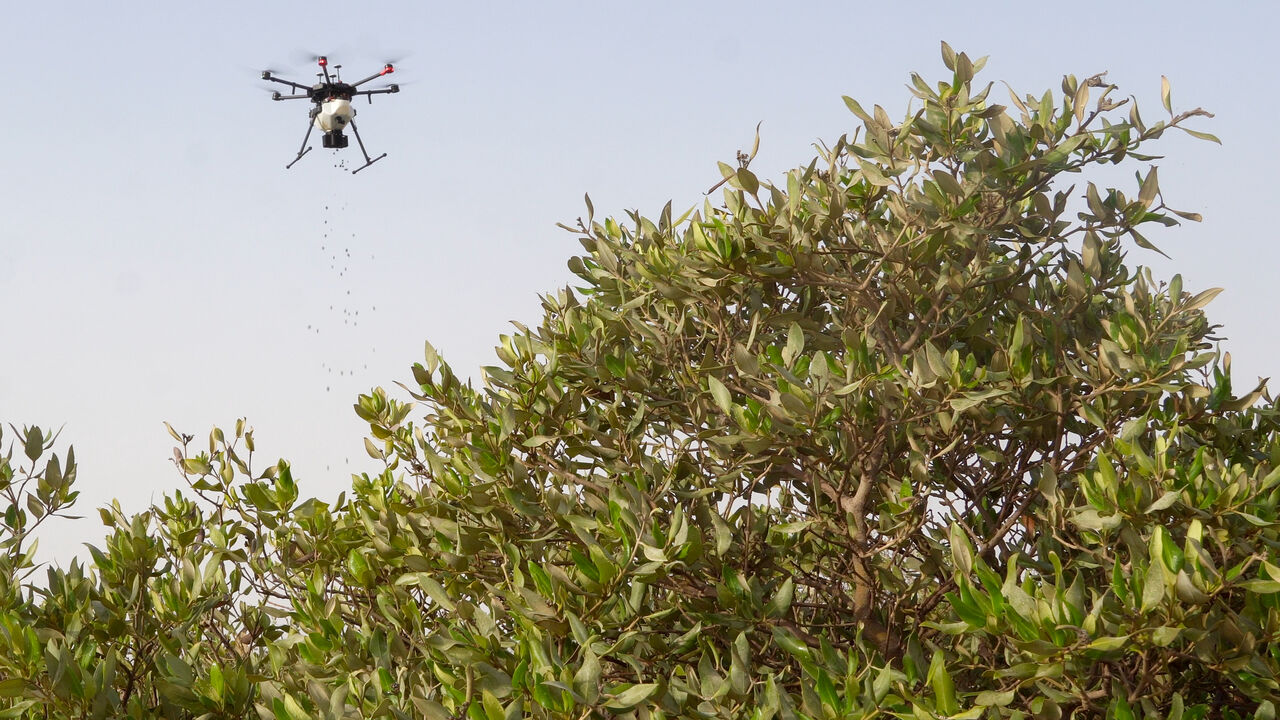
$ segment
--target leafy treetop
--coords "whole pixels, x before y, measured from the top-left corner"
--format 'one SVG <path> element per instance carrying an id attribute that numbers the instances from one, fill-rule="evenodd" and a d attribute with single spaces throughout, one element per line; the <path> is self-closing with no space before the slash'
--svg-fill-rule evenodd
<path id="1" fill-rule="evenodd" d="M 429 345 L 404 402 L 377 388 L 355 405 L 372 430 L 365 446 L 384 471 L 360 476 L 338 502 L 304 501 L 285 461 L 256 472 L 252 430 L 213 431 L 204 450 L 176 431 L 177 462 L 192 489 L 138 515 L 102 509 L 111 533 L 89 567 L 51 568 L 43 586 L 23 580 L 31 562 L 27 528 L 75 499 L 56 460 L 37 473 L 45 435 L 22 436 L 32 466 L 0 476 L 9 507 L 0 552 L 0 699 L 13 715 L 306 717 L 728 717 L 1171 718 L 1273 716 L 1278 676 L 1280 442 L 1276 411 L 1263 385 L 1237 398 L 1203 309 L 1217 290 L 1193 294 L 1125 263 L 1128 242 L 1152 249 L 1146 228 L 1198 217 L 1166 206 L 1154 165 L 1141 168 L 1130 192 L 1090 181 L 1099 165 L 1152 162 L 1149 143 L 1184 124 L 1205 111 L 1173 112 L 1167 82 L 1161 96 L 1169 119 L 1151 124 L 1099 74 L 999 106 L 973 79 L 984 63 L 942 46 L 949 79 L 933 84 L 911 75 L 918 110 L 899 120 L 845 98 L 861 125 L 775 184 L 759 180 L 745 162 L 723 166 L 723 206 L 598 221 L 592 209 L 574 228 L 586 252 L 569 263 L 582 285 L 544 296 L 542 322 L 503 337 L 481 387 L 463 382 Z"/>

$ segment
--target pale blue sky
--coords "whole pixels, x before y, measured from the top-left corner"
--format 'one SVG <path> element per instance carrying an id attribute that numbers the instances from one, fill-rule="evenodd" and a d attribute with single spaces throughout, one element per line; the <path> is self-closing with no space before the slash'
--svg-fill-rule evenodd
<path id="1" fill-rule="evenodd" d="M 752 169 L 770 179 L 811 157 L 811 143 L 855 128 L 840 95 L 903 112 L 909 71 L 940 78 L 939 41 L 990 60 L 985 78 L 1039 94 L 1064 75 L 1104 71 L 1157 118 L 1160 75 L 1170 76 L 1176 110 L 1202 105 L 1219 116 L 1195 126 L 1221 136 L 1223 147 L 1171 135 L 1163 143 L 1162 186 L 1175 206 L 1204 213 L 1205 223 L 1155 235 L 1173 263 L 1135 251 L 1162 275 L 1181 270 L 1189 288 L 1227 287 L 1209 313 L 1225 325 L 1240 386 L 1280 368 L 1275 211 L 1277 12 L 1275 3 L 753 3 L 269 3 L 73 3 L 15 4 L 0 27 L 0 55 L 11 102 L 0 130 L 5 149 L 0 188 L 0 293 L 6 348 L 0 360 L 0 421 L 64 427 L 80 458 L 83 520 L 45 536 L 46 551 L 62 556 L 102 534 L 91 508 L 117 497 L 131 510 L 179 485 L 162 420 L 199 437 L 244 415 L 256 427 L 261 459 L 291 458 L 305 493 L 329 497 L 349 483 L 348 472 L 371 468 L 351 406 L 358 392 L 407 380 L 428 338 L 462 374 L 476 375 L 511 320 L 537 321 L 538 295 L 569 281 L 564 262 L 579 246 L 554 224 L 583 214 L 582 194 L 589 191 L 599 213 L 692 206 L 761 121 L 761 151 Z M 389 157 L 354 178 L 334 166 L 359 152 L 316 150 L 286 172 L 305 127 L 305 102 L 271 103 L 257 72 L 269 66 L 306 82 L 313 68 L 296 59 L 308 51 L 326 53 L 354 80 L 397 56 L 403 93 L 358 106 L 357 121 L 371 153 Z"/>

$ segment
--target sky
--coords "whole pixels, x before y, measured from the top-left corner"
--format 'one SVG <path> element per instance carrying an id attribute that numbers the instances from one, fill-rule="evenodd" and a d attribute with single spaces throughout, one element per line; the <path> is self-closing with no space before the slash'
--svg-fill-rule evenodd
<path id="1" fill-rule="evenodd" d="M 813 145 L 857 128 L 840 96 L 905 114 L 910 72 L 943 79 L 939 42 L 990 60 L 982 77 L 1039 95 L 1069 73 L 1084 77 L 1102 71 L 1157 118 L 1161 74 L 1170 77 L 1175 111 L 1201 106 L 1217 114 L 1193 126 L 1221 137 L 1221 147 L 1172 133 L 1159 143 L 1162 189 L 1173 207 L 1202 213 L 1205 221 L 1151 235 L 1171 259 L 1136 250 L 1129 256 L 1163 278 L 1180 271 L 1188 289 L 1227 288 L 1207 311 L 1223 328 L 1239 388 L 1280 371 L 1280 325 L 1274 183 L 1279 103 L 1274 87 L 1280 5 L 1269 3 L 1002 3 L 728 2 L 252 3 L 20 3 L 8 8 L 0 32 L 0 57 L 11 104 L 0 127 L 5 147 L 0 162 L 0 423 L 54 427 L 77 449 L 81 521 L 62 521 L 42 537 L 44 557 L 64 560 L 103 536 L 93 509 L 114 499 L 133 512 L 182 486 L 163 421 L 199 438 L 244 416 L 255 429 L 259 461 L 289 458 L 305 495 L 330 498 L 350 484 L 350 473 L 378 469 L 362 450 L 366 426 L 351 411 L 358 394 L 406 381 L 429 340 L 461 375 L 477 378 L 512 321 L 537 323 L 540 296 L 572 282 L 565 262 L 581 247 L 557 225 L 585 214 L 583 195 L 589 192 L 599 217 L 635 209 L 654 216 L 669 199 L 680 212 L 696 204 L 762 124 L 756 175 L 773 180 L 813 157 Z M 357 123 L 370 153 L 388 157 L 355 176 L 348 172 L 360 150 L 314 150 L 288 171 L 307 124 L 305 101 L 272 102 L 259 76 L 263 68 L 309 84 L 314 54 L 325 54 L 353 81 L 396 59 L 400 94 L 357 103 Z"/>

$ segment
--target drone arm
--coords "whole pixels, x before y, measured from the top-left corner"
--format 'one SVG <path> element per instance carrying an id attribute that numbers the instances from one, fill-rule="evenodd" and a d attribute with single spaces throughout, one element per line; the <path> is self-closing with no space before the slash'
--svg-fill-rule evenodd
<path id="1" fill-rule="evenodd" d="M 273 75 L 268 71 L 264 71 L 261 79 L 282 84 L 287 85 L 293 88 L 301 90 L 305 92 L 309 92 L 311 88 L 301 84 L 278 78 Z"/>
<path id="2" fill-rule="evenodd" d="M 278 93 L 274 93 L 272 97 L 273 100 L 310 99 L 311 95 L 307 94 L 287 95 L 281 95 Z"/>
<path id="3" fill-rule="evenodd" d="M 394 68 L 391 64 L 387 64 L 384 69 L 372 75 L 354 83 L 352 83 L 351 87 L 357 87 L 375 79 L 394 72 Z"/>
<path id="4" fill-rule="evenodd" d="M 377 94 L 384 94 L 399 93 L 399 85 L 391 85 L 391 86 L 374 90 L 359 91 L 352 93 L 353 98 L 362 95 L 366 96 L 369 103 L 371 104 L 372 100 L 372 95 Z"/>
<path id="5" fill-rule="evenodd" d="M 352 171 L 352 174 L 357 173 L 381 159 L 386 157 L 386 152 L 376 158 L 370 158 L 356 127 L 355 122 L 350 122 L 349 126 L 356 138 L 360 148 L 366 159 L 366 164 Z"/>
<path id="6" fill-rule="evenodd" d="M 399 85 L 392 85 L 388 87 L 372 90 L 359 91 L 352 93 L 353 96 L 364 95 L 382 94 L 399 93 Z"/>

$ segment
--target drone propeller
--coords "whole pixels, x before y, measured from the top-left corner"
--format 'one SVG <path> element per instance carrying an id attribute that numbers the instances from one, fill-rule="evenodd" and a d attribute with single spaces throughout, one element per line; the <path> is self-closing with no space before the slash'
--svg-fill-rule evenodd
<path id="1" fill-rule="evenodd" d="M 280 91 L 274 88 L 265 86 L 256 86 L 256 88 L 271 95 L 273 100 L 277 100 L 284 99 L 284 97 Z"/>
<path id="2" fill-rule="evenodd" d="M 301 64 L 314 65 L 319 64 L 321 60 L 327 61 L 325 63 L 338 61 L 347 57 L 348 54 L 344 48 L 334 48 L 328 53 L 318 53 L 305 49 L 300 50 L 290 53 L 291 60 L 296 64 Z"/>
<path id="3" fill-rule="evenodd" d="M 394 51 L 379 59 L 388 64 L 396 65 L 413 56 L 411 52 L 404 52 Z"/>

